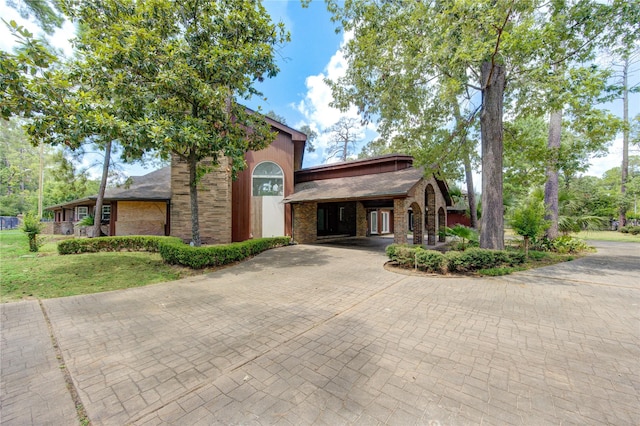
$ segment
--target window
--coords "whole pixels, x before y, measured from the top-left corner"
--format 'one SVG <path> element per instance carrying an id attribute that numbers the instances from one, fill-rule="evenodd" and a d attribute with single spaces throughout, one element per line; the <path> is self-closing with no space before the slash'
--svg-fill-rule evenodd
<path id="1" fill-rule="evenodd" d="M 276 163 L 270 162 L 263 162 L 256 166 L 253 173 L 253 196 L 283 196 L 283 189 L 284 178 L 282 169 Z"/>
<path id="2" fill-rule="evenodd" d="M 345 207 L 339 207 L 339 218 L 340 222 L 346 221 L 345 220 Z"/>
<path id="3" fill-rule="evenodd" d="M 110 221 L 111 211 L 111 206 L 109 205 L 106 205 L 102 206 L 102 212 L 101 221 L 105 222 L 109 222 Z"/>
<path id="4" fill-rule="evenodd" d="M 378 212 L 376 211 L 371 211 L 370 216 L 371 235 L 372 234 L 378 234 Z"/>
<path id="5" fill-rule="evenodd" d="M 382 217 L 381 220 L 382 233 L 389 233 L 389 221 L 390 217 L 389 212 L 385 211 L 384 211 L 380 213 Z"/>
<path id="6" fill-rule="evenodd" d="M 88 211 L 88 207 L 84 206 L 80 206 L 82 207 L 77 207 L 77 220 L 79 221 L 83 219 L 89 215 Z"/>

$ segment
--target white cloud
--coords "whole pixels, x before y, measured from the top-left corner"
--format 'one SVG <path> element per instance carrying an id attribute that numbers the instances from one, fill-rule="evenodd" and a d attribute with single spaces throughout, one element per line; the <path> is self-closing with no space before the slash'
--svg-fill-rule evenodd
<path id="1" fill-rule="evenodd" d="M 344 112 L 330 105 L 334 99 L 330 88 L 325 82 L 325 78 L 334 81 L 345 75 L 348 65 L 342 50 L 338 50 L 330 59 L 323 72 L 319 74 L 308 76 L 305 81 L 307 92 L 304 99 L 294 106 L 305 118 L 294 125 L 298 128 L 306 123 L 319 134 L 315 143 L 317 152 L 307 154 L 305 160 L 309 163 L 316 164 L 322 162 L 324 158 L 324 151 L 330 142 L 330 135 L 325 131 L 343 117 L 359 118 L 357 108 L 353 106 Z M 352 33 L 345 33 L 341 44 L 341 48 L 353 37 Z M 366 128 L 368 134 L 375 133 L 376 125 L 371 122 Z"/>
<path id="2" fill-rule="evenodd" d="M 622 160 L 622 150 L 623 152 L 622 138 L 620 137 L 615 139 L 610 147 L 606 156 L 598 158 L 592 158 L 590 161 L 590 166 L 588 170 L 585 174 L 591 176 L 602 177 L 605 172 L 613 168 L 621 166 Z M 640 151 L 637 147 L 629 146 L 629 155 L 640 155 Z"/>

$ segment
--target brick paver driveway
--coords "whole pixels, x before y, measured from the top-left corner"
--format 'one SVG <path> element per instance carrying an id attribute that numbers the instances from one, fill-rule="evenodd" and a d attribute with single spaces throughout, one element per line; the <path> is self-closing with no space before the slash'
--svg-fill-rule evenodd
<path id="1" fill-rule="evenodd" d="M 66 370 L 93 425 L 146 424 L 292 424 L 526 424 L 640 424 L 640 244 L 600 243 L 598 254 L 569 263 L 499 278 L 484 279 L 424 277 L 397 274 L 384 270 L 382 253 L 325 246 L 294 246 L 267 252 L 245 263 L 203 277 L 121 291 L 84 296 L 2 305 L 2 372 L 1 424 L 73 424 L 78 422 L 69 392 L 65 390 L 63 374 Z M 51 342 L 46 317 L 58 342 L 64 368 L 60 368 Z"/>

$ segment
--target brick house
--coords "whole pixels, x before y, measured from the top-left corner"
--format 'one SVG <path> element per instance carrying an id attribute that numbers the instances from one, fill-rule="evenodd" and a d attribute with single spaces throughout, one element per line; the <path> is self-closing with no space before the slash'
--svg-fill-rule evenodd
<path id="1" fill-rule="evenodd" d="M 278 122 L 266 118 L 277 133 L 276 140 L 264 150 L 247 152 L 245 158 L 247 166 L 234 182 L 231 178 L 229 159 L 222 158 L 214 171 L 204 176 L 199 184 L 199 218 L 201 241 L 206 244 L 226 243 L 262 237 L 289 235 L 302 244 L 329 238 L 394 234 L 395 242 L 406 242 L 411 222 L 414 243 L 422 244 L 425 233 L 427 244 L 435 244 L 437 228 L 446 224 L 446 209 L 451 202 L 445 182 L 432 177 L 426 179 L 422 170 L 412 167 L 413 158 L 405 155 L 390 155 L 364 160 L 318 166 L 302 169 L 306 135 Z M 191 216 L 187 164 L 174 157 L 170 166 L 134 179 L 130 187 L 109 189 L 105 192 L 101 231 L 106 235 L 169 235 L 178 237 L 187 242 L 191 239 Z M 85 215 L 94 214 L 96 196 L 49 207 L 54 213 L 54 234 L 82 233 L 76 225 Z"/>
<path id="2" fill-rule="evenodd" d="M 385 234 L 394 234 L 394 242 L 406 243 L 411 230 L 413 243 L 435 245 L 438 228 L 446 225 L 447 206 L 451 206 L 451 199 L 445 182 L 432 176 L 426 178 L 422 169 L 413 167 L 413 157 L 406 155 L 392 154 L 368 159 L 317 166 L 300 170 L 295 173 L 296 186 L 292 195 L 285 198 L 285 202 L 293 206 L 294 223 L 292 236 L 298 243 L 311 243 L 327 238 L 335 238 L 351 236 L 361 237 Z"/>

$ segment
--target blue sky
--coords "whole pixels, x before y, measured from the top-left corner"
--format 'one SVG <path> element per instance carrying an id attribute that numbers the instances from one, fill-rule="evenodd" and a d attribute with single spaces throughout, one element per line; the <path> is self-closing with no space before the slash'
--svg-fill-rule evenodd
<path id="1" fill-rule="evenodd" d="M 316 143 L 318 150 L 314 153 L 305 153 L 304 167 L 323 163 L 325 159 L 324 148 L 328 145 L 329 135 L 322 132 L 339 120 L 342 115 L 358 117 L 354 109 L 344 113 L 328 106 L 332 99 L 330 90 L 323 81 L 325 77 L 336 78 L 343 74 L 346 64 L 339 50 L 344 40 L 344 33 L 335 33 L 335 25 L 331 21 L 324 2 L 319 0 L 312 1 L 307 8 L 303 8 L 299 0 L 265 0 L 264 4 L 274 22 L 282 21 L 291 35 L 291 42 L 278 49 L 277 59 L 281 72 L 275 77 L 258 84 L 257 88 L 263 93 L 267 100 L 255 98 L 245 103 L 250 107 L 256 109 L 259 105 L 265 113 L 272 110 L 285 118 L 288 125 L 296 129 L 305 124 L 309 125 L 321 135 Z M 594 159 L 589 174 L 601 176 L 603 172 L 620 164 L 621 154 L 621 138 L 617 138 L 611 145 L 609 157 Z M 67 23 L 64 28 L 56 33 L 52 40 L 53 45 L 64 49 L 68 54 L 72 51 L 67 40 L 73 36 L 73 26 Z M 0 15 L 6 20 L 15 19 L 36 33 L 37 29 L 33 24 L 25 23 L 14 10 L 9 8 L 3 1 L 0 5 Z M 7 50 L 10 48 L 11 37 L 2 24 L 0 28 L 0 48 Z M 640 94 L 634 94 L 631 100 L 631 118 L 640 112 Z M 372 125 L 365 131 L 364 136 L 357 149 L 376 136 L 375 129 Z M 148 172 L 140 167 L 131 167 L 127 171 L 134 175 Z M 610 106 L 614 113 L 620 114 L 622 102 L 618 101 Z M 480 187 L 479 175 L 475 180 L 476 188 Z M 640 73 L 636 72 L 635 81 L 640 79 Z"/>

